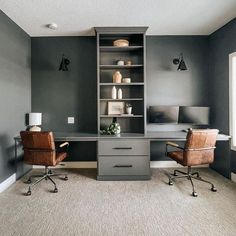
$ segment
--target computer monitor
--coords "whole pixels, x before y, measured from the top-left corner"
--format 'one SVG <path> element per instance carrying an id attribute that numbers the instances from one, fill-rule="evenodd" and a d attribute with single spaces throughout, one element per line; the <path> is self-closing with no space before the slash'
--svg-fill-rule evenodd
<path id="1" fill-rule="evenodd" d="M 209 125 L 210 108 L 208 107 L 189 106 L 181 106 L 179 110 L 179 123 L 193 124 L 200 125 Z"/>
<path id="2" fill-rule="evenodd" d="M 176 123 L 176 124 L 178 123 L 179 107 L 180 106 L 150 106 L 149 109 L 149 123 Z"/>

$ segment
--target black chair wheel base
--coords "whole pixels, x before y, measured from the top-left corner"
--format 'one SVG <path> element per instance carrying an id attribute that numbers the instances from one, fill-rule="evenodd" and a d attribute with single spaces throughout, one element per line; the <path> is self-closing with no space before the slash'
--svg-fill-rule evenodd
<path id="1" fill-rule="evenodd" d="M 192 195 L 193 197 L 197 197 L 198 196 L 197 192 L 193 192 Z"/>
<path id="2" fill-rule="evenodd" d="M 32 195 L 31 194 L 31 190 L 28 190 L 25 195 L 28 196 Z"/>
<path id="3" fill-rule="evenodd" d="M 68 176 L 65 176 L 64 179 L 66 182 L 68 180 Z"/>
<path id="4" fill-rule="evenodd" d="M 57 190 L 56 186 L 53 192 L 56 193 L 58 192 L 58 188 Z"/>
<path id="5" fill-rule="evenodd" d="M 168 184 L 170 185 L 173 185 L 173 182 L 171 181 L 170 180 Z"/>
<path id="6" fill-rule="evenodd" d="M 217 192 L 217 189 L 213 186 L 211 189 L 212 192 Z"/>

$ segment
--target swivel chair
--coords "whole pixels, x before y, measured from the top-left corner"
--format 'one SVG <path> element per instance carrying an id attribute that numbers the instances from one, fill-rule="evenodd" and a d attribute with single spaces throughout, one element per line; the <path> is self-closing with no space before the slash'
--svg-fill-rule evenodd
<path id="1" fill-rule="evenodd" d="M 24 162 L 31 165 L 41 165 L 45 166 L 45 170 L 43 174 L 39 175 L 31 175 L 27 181 L 30 185 L 26 194 L 27 196 L 31 195 L 31 188 L 43 180 L 50 180 L 54 185 L 54 193 L 58 192 L 56 184 L 51 177 L 56 176 L 63 175 L 65 180 L 69 180 L 68 179 L 67 175 L 62 173 L 58 174 L 52 173 L 52 170 L 48 167 L 57 165 L 67 157 L 67 152 L 62 150 L 63 147 L 68 147 L 69 143 L 67 142 L 63 143 L 59 146 L 61 150 L 56 150 L 53 134 L 52 132 L 47 132 L 21 131 L 20 134 L 22 142 L 24 154 Z M 32 178 L 37 178 L 35 177 L 40 177 L 35 182 L 31 183 Z"/>
<path id="2" fill-rule="evenodd" d="M 174 170 L 173 175 L 169 177 L 169 185 L 173 185 L 173 180 L 179 178 L 186 178 L 191 181 L 192 189 L 192 196 L 196 197 L 198 196 L 194 186 L 193 179 L 196 180 L 208 183 L 211 185 L 211 191 L 216 192 L 217 190 L 214 185 L 210 182 L 201 178 L 199 172 L 192 172 L 191 169 L 192 166 L 207 164 L 213 163 L 214 159 L 214 152 L 218 130 L 216 129 L 196 129 L 194 130 L 190 129 L 187 134 L 186 142 L 184 148 L 175 143 L 171 142 L 166 142 L 166 155 L 174 160 L 178 163 L 184 166 L 188 167 L 187 173 L 179 170 Z M 179 151 L 167 150 L 170 146 L 178 150 Z"/>

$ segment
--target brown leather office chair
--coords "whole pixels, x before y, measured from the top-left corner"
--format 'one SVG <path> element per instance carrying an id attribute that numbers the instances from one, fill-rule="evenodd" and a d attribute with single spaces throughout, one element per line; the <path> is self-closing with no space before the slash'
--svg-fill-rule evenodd
<path id="1" fill-rule="evenodd" d="M 64 175 L 64 180 L 68 180 L 67 174 L 57 174 L 53 173 L 49 168 L 51 166 L 55 166 L 67 157 L 67 153 L 64 151 L 56 150 L 53 134 L 52 132 L 39 132 L 25 131 L 21 131 L 20 134 L 22 142 L 24 153 L 24 162 L 31 165 L 41 165 L 45 166 L 45 170 L 44 174 L 40 175 L 34 175 L 30 176 L 27 182 L 30 184 L 28 191 L 25 195 L 31 195 L 31 188 L 43 180 L 50 180 L 54 185 L 54 193 L 58 192 L 56 184 L 52 179 L 51 176 L 55 176 Z M 60 144 L 60 148 L 64 147 L 68 147 L 69 143 L 67 142 Z M 31 179 L 39 176 L 39 179 L 31 184 Z"/>
<path id="2" fill-rule="evenodd" d="M 166 142 L 166 155 L 174 160 L 178 163 L 184 166 L 189 167 L 187 173 L 179 170 L 174 170 L 174 174 L 169 177 L 169 185 L 173 185 L 173 180 L 177 178 L 187 178 L 191 183 L 193 192 L 192 193 L 193 197 L 197 197 L 197 193 L 194 188 L 193 179 L 194 179 L 208 183 L 211 185 L 211 189 L 214 193 L 217 191 L 214 185 L 210 182 L 201 178 L 198 172 L 191 173 L 191 167 L 193 166 L 212 163 L 214 160 L 214 152 L 217 134 L 218 134 L 218 129 L 206 129 L 202 130 L 198 129 L 194 130 L 190 129 L 187 135 L 187 139 L 184 147 L 180 147 L 178 144 L 171 142 Z M 169 146 L 179 149 L 178 151 L 168 151 Z M 179 172 L 182 175 L 178 175 Z"/>

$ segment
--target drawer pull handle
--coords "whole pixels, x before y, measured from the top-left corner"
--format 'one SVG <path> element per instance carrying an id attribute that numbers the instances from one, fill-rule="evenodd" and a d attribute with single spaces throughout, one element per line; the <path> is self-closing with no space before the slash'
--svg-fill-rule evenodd
<path id="1" fill-rule="evenodd" d="M 131 150 L 133 148 L 131 147 L 115 147 L 112 149 L 119 150 Z"/>
<path id="2" fill-rule="evenodd" d="M 132 168 L 134 166 L 132 165 L 116 165 L 112 167 L 116 168 Z"/>

